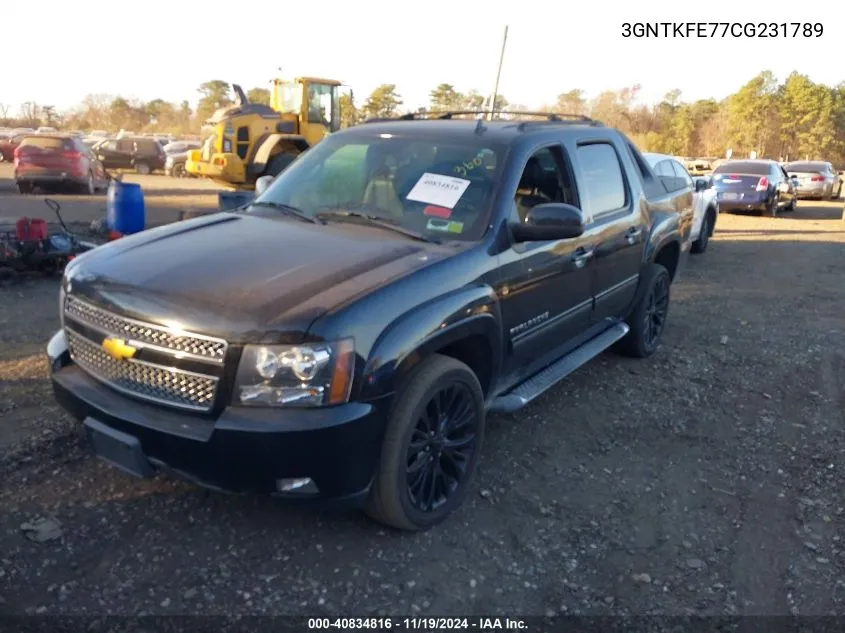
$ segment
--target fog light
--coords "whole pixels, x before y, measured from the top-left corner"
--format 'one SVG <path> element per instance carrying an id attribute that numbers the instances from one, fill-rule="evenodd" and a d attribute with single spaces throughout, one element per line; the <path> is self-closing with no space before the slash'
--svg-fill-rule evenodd
<path id="1" fill-rule="evenodd" d="M 293 478 L 277 479 L 276 482 L 277 490 L 284 493 L 291 492 L 306 494 L 314 494 L 320 491 L 318 489 L 311 478 L 304 477 L 306 478 Z"/>

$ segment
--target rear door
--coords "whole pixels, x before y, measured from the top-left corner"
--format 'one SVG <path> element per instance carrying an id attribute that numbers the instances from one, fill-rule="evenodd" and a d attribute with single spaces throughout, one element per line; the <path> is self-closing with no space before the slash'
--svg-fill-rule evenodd
<path id="1" fill-rule="evenodd" d="M 594 244 L 590 265 L 592 294 L 594 298 L 593 321 L 621 317 L 635 296 L 645 244 L 647 221 L 639 200 L 634 200 L 634 194 L 624 166 L 630 161 L 625 149 L 612 134 L 597 131 L 589 136 L 577 141 L 571 149 L 581 204 L 586 216 L 587 229 L 584 235 L 585 240 Z"/>

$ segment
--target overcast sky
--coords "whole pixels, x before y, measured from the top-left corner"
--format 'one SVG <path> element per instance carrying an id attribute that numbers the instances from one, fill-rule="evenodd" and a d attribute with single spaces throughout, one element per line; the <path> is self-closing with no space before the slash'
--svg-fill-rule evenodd
<path id="1" fill-rule="evenodd" d="M 642 84 L 641 99 L 651 103 L 677 87 L 685 100 L 727 96 L 764 68 L 772 70 L 781 80 L 794 69 L 831 86 L 845 79 L 842 48 L 845 17 L 836 18 L 841 0 L 818 0 L 806 4 L 776 0 L 762 4 L 733 0 L 632 2 L 620 0 L 535 0 L 522 2 L 491 0 L 426 0 L 422 2 L 375 0 L 297 2 L 256 0 L 238 3 L 155 0 L 136 2 L 92 0 L 40 0 L 36 3 L 3 0 L 3 35 L 4 59 L 0 103 L 17 105 L 29 100 L 63 109 L 74 106 L 88 93 L 116 94 L 143 99 L 197 100 L 196 86 L 212 78 L 253 86 L 268 86 L 271 77 L 305 75 L 339 79 L 352 86 L 359 102 L 379 83 L 395 83 L 407 106 L 427 104 L 429 90 L 444 81 L 463 91 L 474 88 L 485 94 L 492 92 L 505 23 L 510 27 L 499 91 L 512 102 L 535 106 L 553 102 L 557 94 L 578 87 L 592 96 L 603 90 Z M 822 37 L 790 37 L 764 38 L 735 37 L 699 38 L 623 38 L 624 22 L 821 22 Z"/>

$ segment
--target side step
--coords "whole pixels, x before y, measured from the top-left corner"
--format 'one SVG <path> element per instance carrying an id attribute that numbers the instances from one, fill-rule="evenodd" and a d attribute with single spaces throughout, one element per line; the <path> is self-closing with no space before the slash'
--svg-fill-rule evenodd
<path id="1" fill-rule="evenodd" d="M 511 391 L 494 399 L 487 411 L 491 413 L 507 413 L 515 411 L 523 407 L 567 376 L 597 356 L 626 335 L 630 328 L 625 322 L 615 322 L 611 327 L 518 385 Z"/>

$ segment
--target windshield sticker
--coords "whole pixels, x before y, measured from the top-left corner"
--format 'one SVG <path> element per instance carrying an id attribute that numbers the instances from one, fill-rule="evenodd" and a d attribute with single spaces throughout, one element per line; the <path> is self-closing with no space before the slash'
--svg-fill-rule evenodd
<path id="1" fill-rule="evenodd" d="M 476 156 L 475 158 L 469 161 L 465 161 L 460 165 L 454 166 L 454 172 L 460 176 L 465 177 L 470 171 L 479 167 L 483 164 L 483 160 L 480 156 Z"/>
<path id="2" fill-rule="evenodd" d="M 452 212 L 451 209 L 435 206 L 426 206 L 423 212 L 425 216 L 430 216 L 447 219 L 450 217 Z"/>
<path id="3" fill-rule="evenodd" d="M 471 181 L 444 175 L 425 172 L 406 197 L 408 200 L 421 202 L 450 209 L 454 208 L 470 184 Z"/>
<path id="4" fill-rule="evenodd" d="M 460 222 L 436 219 L 430 219 L 426 226 L 427 230 L 454 233 L 462 233 L 464 224 Z"/>

